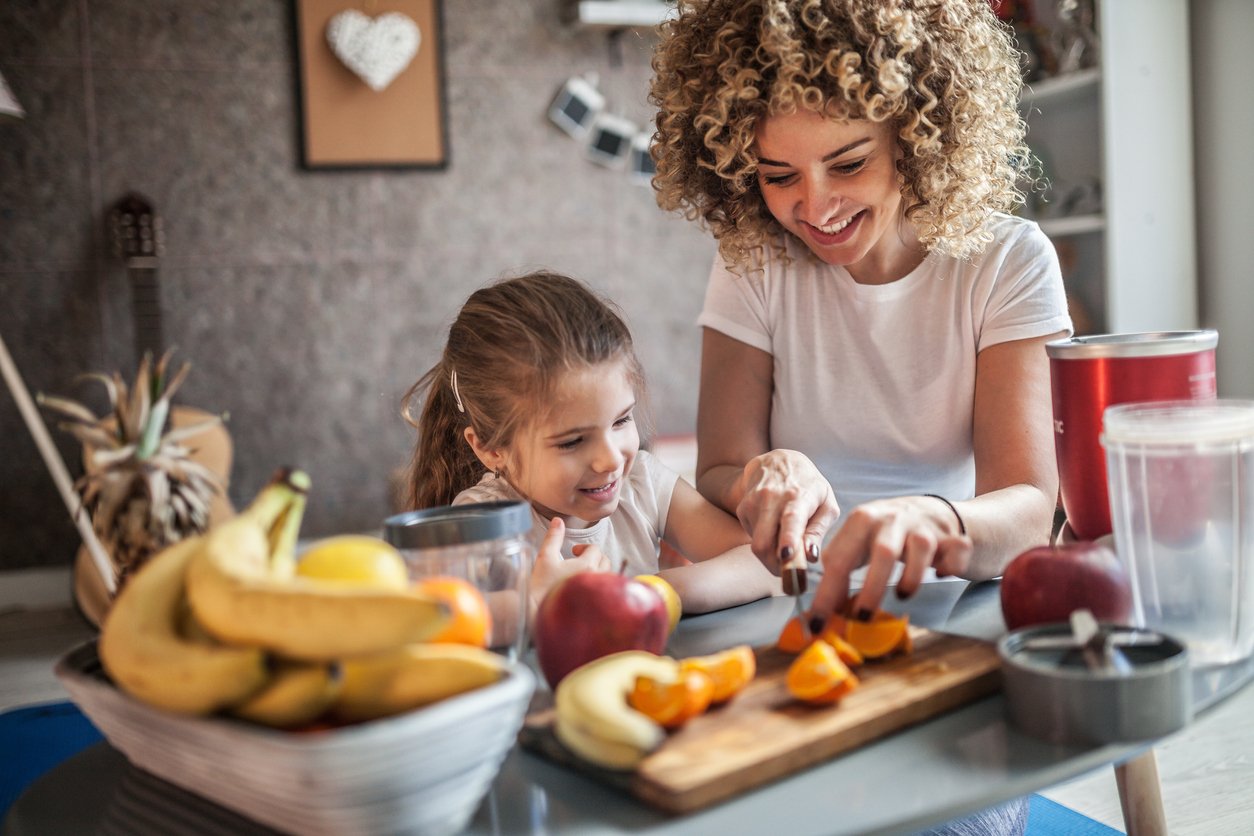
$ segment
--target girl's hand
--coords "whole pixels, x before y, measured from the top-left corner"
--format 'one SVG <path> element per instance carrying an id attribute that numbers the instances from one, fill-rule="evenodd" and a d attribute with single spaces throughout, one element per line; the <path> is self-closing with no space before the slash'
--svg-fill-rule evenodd
<path id="1" fill-rule="evenodd" d="M 877 610 L 896 562 L 904 563 L 897 586 L 897 597 L 908 598 L 917 590 L 928 566 L 934 567 L 938 576 L 960 575 L 967 571 L 973 551 L 972 538 L 960 533 L 958 520 L 944 502 L 932 497 L 913 496 L 871 501 L 854 509 L 838 533 L 823 551 L 824 572 L 814 598 L 811 611 L 817 616 L 824 617 L 846 608 L 850 573 L 865 561 L 868 567 L 864 583 L 852 608 L 854 615 Z"/>
<path id="2" fill-rule="evenodd" d="M 832 488 L 808 457 L 801 453 L 789 450 L 773 450 L 748 460 L 741 477 L 741 498 L 735 513 L 750 537 L 753 553 L 774 574 L 779 576 L 782 566 L 802 555 L 811 562 L 817 562 L 824 534 L 840 514 Z"/>
<path id="3" fill-rule="evenodd" d="M 611 561 L 598 547 L 585 545 L 575 546 L 577 556 L 569 560 L 563 558 L 561 551 L 565 530 L 564 522 L 555 516 L 549 523 L 549 527 L 538 551 L 529 580 L 529 617 L 534 615 L 539 604 L 550 589 L 566 577 L 585 571 L 612 571 Z"/>

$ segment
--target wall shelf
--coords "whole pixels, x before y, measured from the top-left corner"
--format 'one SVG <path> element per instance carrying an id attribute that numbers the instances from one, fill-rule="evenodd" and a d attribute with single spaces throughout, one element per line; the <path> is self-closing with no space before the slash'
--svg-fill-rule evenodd
<path id="1" fill-rule="evenodd" d="M 1099 232 L 1105 229 L 1105 217 L 1096 213 L 1087 215 L 1078 215 L 1066 217 L 1037 219 L 1042 231 L 1052 238 L 1058 238 L 1095 232 Z"/>
<path id="2" fill-rule="evenodd" d="M 1019 106 L 1028 126 L 1027 142 L 1040 159 L 1048 189 L 1035 209 L 1038 223 L 1058 249 L 1067 293 L 1076 322 L 1103 332 L 1186 330 L 1198 327 L 1197 289 L 1189 64 L 1188 0 L 1095 0 L 1100 48 L 1096 66 L 1026 85 Z M 1035 7 L 1041 25 L 1049 32 L 1061 31 L 1060 0 L 1037 0 Z M 1049 215 L 1078 197 L 1077 214 L 1059 217 Z"/>
<path id="3" fill-rule="evenodd" d="M 568 21 L 580 27 L 598 29 L 653 28 L 677 13 L 675 3 L 668 0 L 570 0 L 566 14 Z"/>

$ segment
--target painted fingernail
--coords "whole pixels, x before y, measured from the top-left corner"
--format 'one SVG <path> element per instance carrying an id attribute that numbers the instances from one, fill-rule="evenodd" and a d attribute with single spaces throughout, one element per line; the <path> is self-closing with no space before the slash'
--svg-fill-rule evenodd
<path id="1" fill-rule="evenodd" d="M 793 554 L 793 548 L 790 546 L 784 546 L 780 551 L 780 558 L 784 563 L 790 560 Z"/>
<path id="2" fill-rule="evenodd" d="M 824 621 L 821 617 L 815 616 L 810 619 L 809 624 L 809 628 L 811 635 L 817 635 L 822 632 L 825 625 Z"/>
<path id="3" fill-rule="evenodd" d="M 856 611 L 855 618 L 861 622 L 869 622 L 872 618 L 873 614 L 871 610 L 865 608 L 861 608 Z"/>
<path id="4" fill-rule="evenodd" d="M 905 600 L 908 596 L 899 586 L 895 590 L 895 596 L 900 600 Z"/>
<path id="5" fill-rule="evenodd" d="M 810 562 L 817 562 L 819 558 L 819 546 L 815 543 L 810 543 L 807 549 L 807 557 Z"/>

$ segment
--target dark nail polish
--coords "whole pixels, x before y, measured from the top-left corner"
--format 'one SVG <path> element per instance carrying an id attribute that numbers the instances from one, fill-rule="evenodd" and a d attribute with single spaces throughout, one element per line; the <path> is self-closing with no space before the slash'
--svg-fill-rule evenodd
<path id="1" fill-rule="evenodd" d="M 855 616 L 858 621 L 863 622 L 868 622 L 873 618 L 873 613 L 870 609 L 862 608 L 857 610 Z"/>
<path id="2" fill-rule="evenodd" d="M 905 600 L 908 596 L 899 586 L 895 590 L 895 596 L 900 600 Z"/>
<path id="3" fill-rule="evenodd" d="M 780 549 L 780 557 L 781 561 L 786 562 L 790 560 L 793 554 L 793 548 L 790 546 L 786 546 Z"/>
<path id="4" fill-rule="evenodd" d="M 824 630 L 825 622 L 821 617 L 815 616 L 810 619 L 809 624 L 809 629 L 812 636 L 820 634 Z"/>

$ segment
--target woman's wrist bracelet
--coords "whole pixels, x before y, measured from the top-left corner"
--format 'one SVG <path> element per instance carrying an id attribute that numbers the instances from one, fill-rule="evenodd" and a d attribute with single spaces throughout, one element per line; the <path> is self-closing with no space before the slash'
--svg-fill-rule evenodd
<path id="1" fill-rule="evenodd" d="M 923 496 L 939 500 L 947 506 L 954 514 L 958 522 L 960 535 L 966 536 L 966 531 L 965 524 L 961 515 L 951 501 L 939 495 L 933 494 L 924 494 Z"/>

